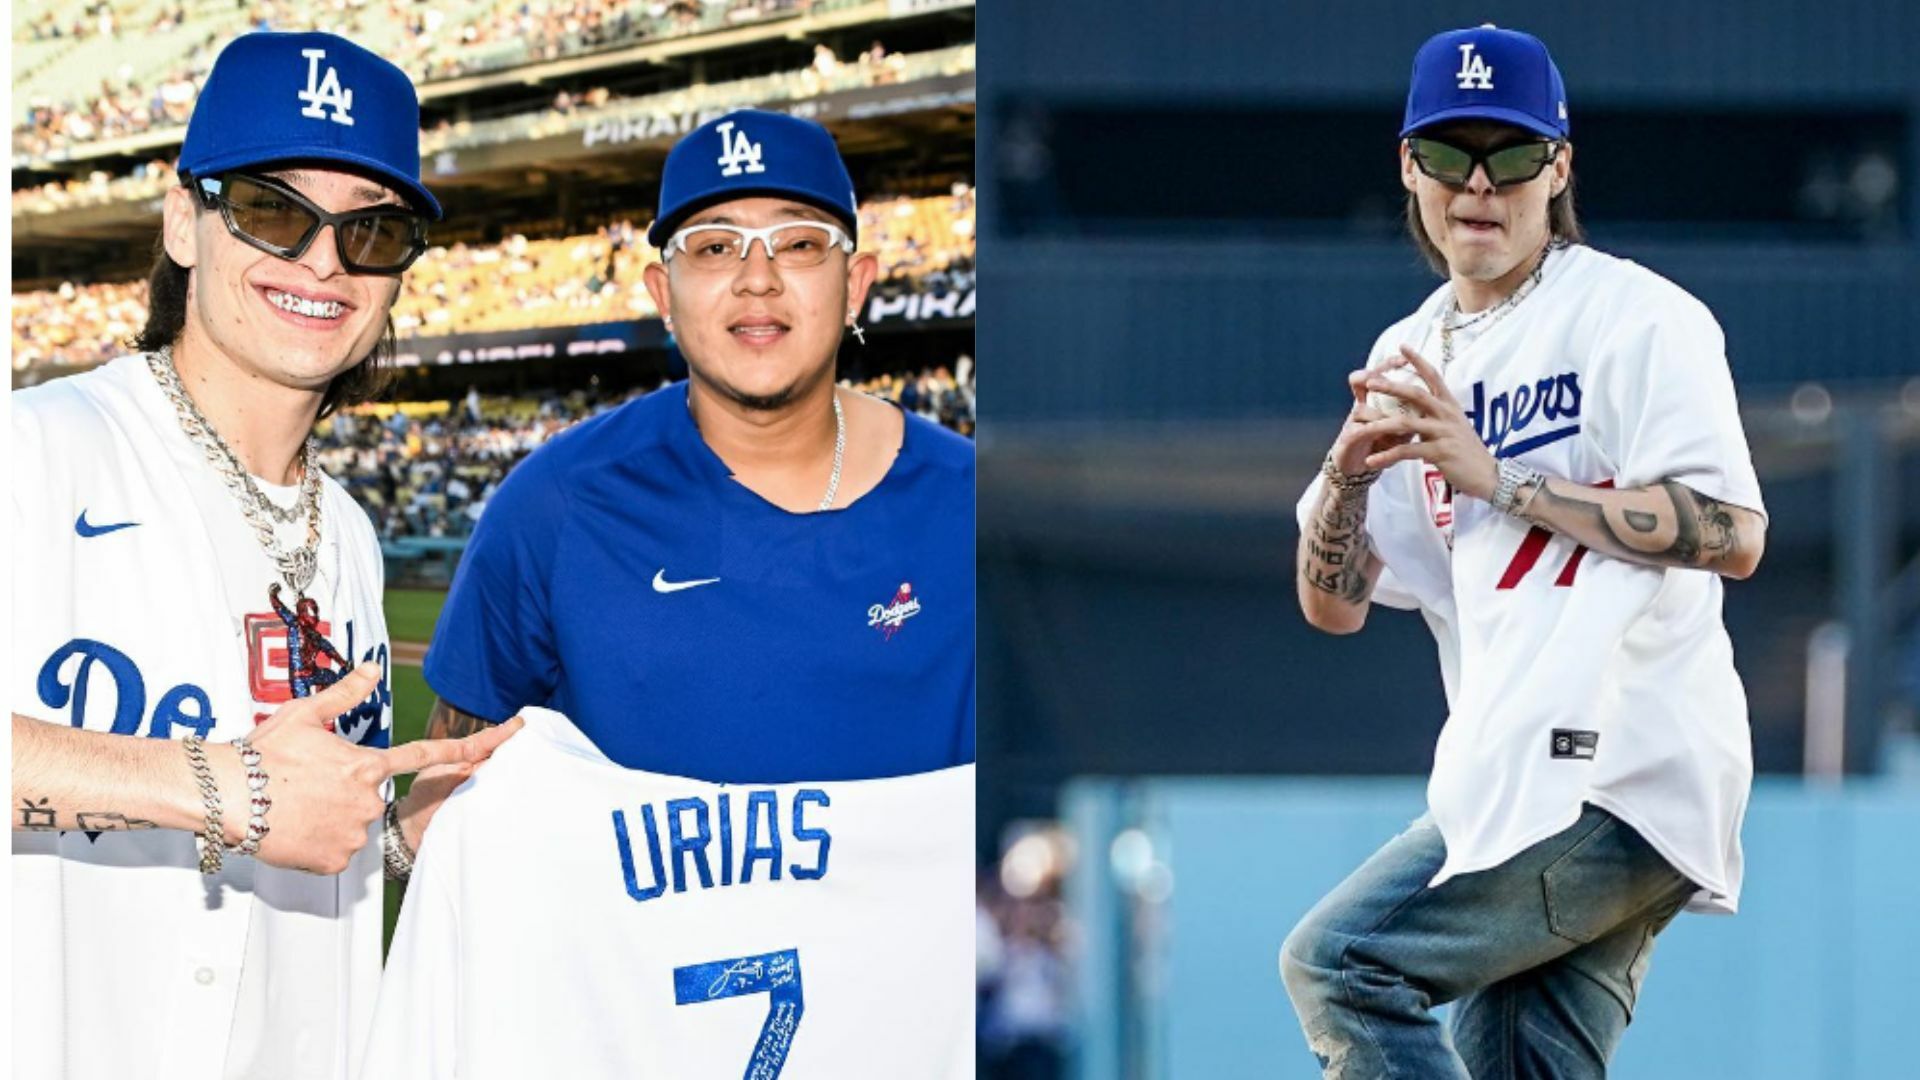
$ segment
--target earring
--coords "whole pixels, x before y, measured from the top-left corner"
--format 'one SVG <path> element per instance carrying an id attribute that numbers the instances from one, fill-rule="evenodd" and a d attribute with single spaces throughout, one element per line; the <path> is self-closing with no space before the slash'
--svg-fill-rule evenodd
<path id="1" fill-rule="evenodd" d="M 670 333 L 672 332 L 672 320 L 670 315 L 663 317 L 664 328 Z"/>
<path id="2" fill-rule="evenodd" d="M 856 311 L 851 309 L 848 311 L 848 327 L 861 345 L 865 345 L 864 330 L 856 320 Z"/>

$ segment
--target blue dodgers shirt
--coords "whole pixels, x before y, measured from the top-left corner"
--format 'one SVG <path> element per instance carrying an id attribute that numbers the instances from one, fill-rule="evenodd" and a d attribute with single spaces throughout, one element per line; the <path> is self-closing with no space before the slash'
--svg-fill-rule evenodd
<path id="1" fill-rule="evenodd" d="M 426 680 L 454 708 L 497 722 L 530 704 L 563 712 L 608 756 L 626 767 L 726 783 L 866 779 L 926 772 L 974 760 L 975 663 L 974 452 L 971 442 L 909 413 L 900 452 L 879 485 L 843 510 L 797 514 L 775 507 L 735 480 L 697 432 L 681 382 L 575 426 L 517 465 L 491 501 L 460 564 L 425 662 Z"/>

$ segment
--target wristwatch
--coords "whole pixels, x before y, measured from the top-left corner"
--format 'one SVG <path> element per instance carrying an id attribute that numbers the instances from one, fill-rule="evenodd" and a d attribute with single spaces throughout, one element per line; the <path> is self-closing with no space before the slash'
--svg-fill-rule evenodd
<path id="1" fill-rule="evenodd" d="M 1516 460 L 1503 458 L 1497 461 L 1498 480 L 1490 501 L 1495 510 L 1517 517 L 1520 509 L 1516 502 L 1518 495 L 1523 488 L 1541 483 L 1544 478 L 1540 472 Z"/>

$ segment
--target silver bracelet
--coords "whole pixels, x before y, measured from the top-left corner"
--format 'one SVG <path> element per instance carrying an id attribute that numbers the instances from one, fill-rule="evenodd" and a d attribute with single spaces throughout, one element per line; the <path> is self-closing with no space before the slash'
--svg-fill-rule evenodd
<path id="1" fill-rule="evenodd" d="M 381 842 L 386 880 L 405 883 L 410 877 L 415 857 L 414 851 L 408 846 L 398 820 L 398 799 L 388 803 L 381 834 Z"/>
<path id="2" fill-rule="evenodd" d="M 196 784 L 201 792 L 205 809 L 204 831 L 196 836 L 200 870 L 203 875 L 214 875 L 222 869 L 224 840 L 222 824 L 222 803 L 217 783 L 212 773 L 205 751 L 203 738 L 195 733 L 182 740 Z"/>
<path id="3" fill-rule="evenodd" d="M 1520 489 L 1530 484 L 1537 485 L 1542 481 L 1542 474 L 1532 468 L 1512 459 L 1501 459 L 1497 462 L 1498 480 L 1490 501 L 1492 506 L 1504 514 L 1518 516 L 1519 510 L 1515 501 Z"/>
<path id="4" fill-rule="evenodd" d="M 227 849 L 245 856 L 257 856 L 261 841 L 270 830 L 265 816 L 272 803 L 265 790 L 269 777 L 262 767 L 262 756 L 244 736 L 231 741 L 240 753 L 242 763 L 245 768 L 250 801 L 250 815 L 243 840 Z"/>

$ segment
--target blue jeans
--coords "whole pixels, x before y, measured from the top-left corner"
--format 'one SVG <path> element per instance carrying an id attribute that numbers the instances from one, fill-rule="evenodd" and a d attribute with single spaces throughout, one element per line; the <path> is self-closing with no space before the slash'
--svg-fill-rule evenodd
<path id="1" fill-rule="evenodd" d="M 1496 868 L 1454 877 L 1436 889 L 1426 886 L 1444 862 L 1445 847 L 1438 829 L 1425 817 L 1388 843 L 1316 906 L 1287 937 L 1280 959 L 1282 977 L 1312 1049 L 1330 1080 L 1451 1080 L 1535 1077 L 1551 1080 L 1600 1077 L 1631 1017 L 1656 935 L 1678 912 L 1695 888 L 1624 822 L 1590 805 L 1574 826 L 1527 849 Z M 1453 1001 L 1450 1032 L 1430 1011 Z"/>

